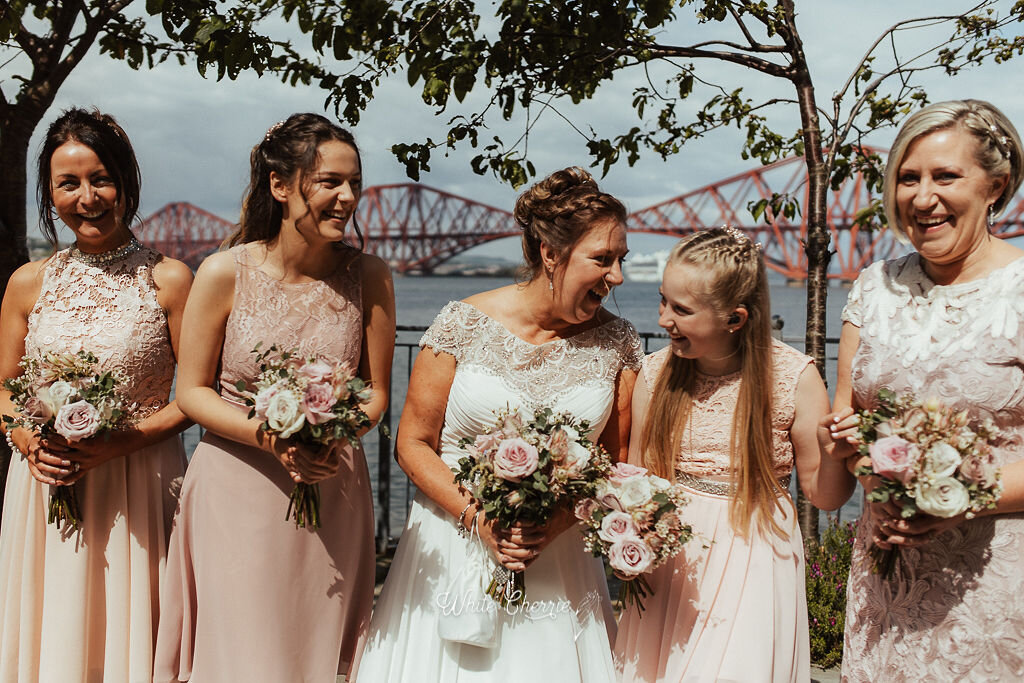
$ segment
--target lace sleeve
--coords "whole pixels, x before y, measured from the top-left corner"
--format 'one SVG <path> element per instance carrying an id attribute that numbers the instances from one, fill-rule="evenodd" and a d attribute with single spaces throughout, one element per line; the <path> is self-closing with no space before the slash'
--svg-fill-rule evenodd
<path id="1" fill-rule="evenodd" d="M 841 318 L 842 322 L 849 322 L 857 327 L 863 327 L 863 296 L 864 280 L 870 276 L 875 264 L 874 264 L 860 274 L 853 284 L 848 294 L 847 301 L 842 311 Z"/>
<path id="2" fill-rule="evenodd" d="M 436 354 L 443 352 L 451 354 L 458 362 L 462 362 L 464 349 L 475 337 L 475 323 L 479 320 L 473 320 L 475 309 L 467 304 L 459 301 L 451 301 L 440 311 L 430 326 L 419 341 L 420 348 L 430 348 Z"/>
<path id="3" fill-rule="evenodd" d="M 642 342 L 633 324 L 627 321 L 623 320 L 624 329 L 622 335 L 622 350 L 624 367 L 638 372 L 641 368 L 645 358 Z"/>

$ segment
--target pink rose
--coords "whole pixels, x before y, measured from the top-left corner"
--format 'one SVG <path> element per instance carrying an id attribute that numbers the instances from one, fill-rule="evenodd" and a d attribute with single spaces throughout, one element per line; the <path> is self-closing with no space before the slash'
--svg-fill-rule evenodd
<path id="1" fill-rule="evenodd" d="M 47 403 L 36 396 L 29 396 L 20 412 L 27 418 L 33 422 L 40 425 L 45 424 L 54 414 Z"/>
<path id="2" fill-rule="evenodd" d="M 268 408 L 271 400 L 281 389 L 283 385 L 281 381 L 259 391 L 254 398 L 256 416 L 262 421 L 266 421 Z"/>
<path id="3" fill-rule="evenodd" d="M 334 367 L 323 360 L 318 359 L 313 361 L 308 361 L 299 367 L 298 374 L 309 379 L 313 383 L 329 383 L 334 372 Z"/>
<path id="4" fill-rule="evenodd" d="M 84 400 L 80 400 L 63 406 L 58 412 L 55 419 L 54 430 L 69 441 L 75 441 L 94 436 L 99 430 L 101 423 L 101 416 L 94 406 Z"/>
<path id="5" fill-rule="evenodd" d="M 631 515 L 624 512 L 614 511 L 607 514 L 602 520 L 598 535 L 601 539 L 609 543 L 612 543 L 629 538 L 638 539 L 639 535 L 636 525 Z"/>
<path id="6" fill-rule="evenodd" d="M 991 488 L 995 486 L 997 482 L 996 474 L 997 476 L 998 469 L 990 455 L 986 456 L 977 456 L 964 459 L 959 469 L 961 475 L 970 482 L 976 483 L 983 488 Z"/>
<path id="7" fill-rule="evenodd" d="M 597 497 L 597 501 L 603 508 L 616 511 L 624 512 L 626 508 L 619 499 L 614 489 L 610 487 L 599 490 Z"/>
<path id="8" fill-rule="evenodd" d="M 499 446 L 493 458 L 494 473 L 501 478 L 510 481 L 517 482 L 533 473 L 537 469 L 539 458 L 538 449 L 520 438 L 504 439 Z"/>
<path id="9" fill-rule="evenodd" d="M 489 453 L 495 451 L 501 443 L 501 437 L 496 433 L 492 432 L 487 434 L 478 435 L 475 439 L 474 445 L 480 453 Z"/>
<path id="10" fill-rule="evenodd" d="M 916 445 L 896 436 L 887 436 L 871 444 L 869 448 L 872 467 L 875 474 L 907 484 L 912 479 L 918 455 L 918 449 Z"/>
<path id="11" fill-rule="evenodd" d="M 574 513 L 577 519 L 585 522 L 589 522 L 592 520 L 594 512 L 599 508 L 598 503 L 592 498 L 585 498 L 578 501 L 574 508 Z"/>
<path id="12" fill-rule="evenodd" d="M 626 576 L 635 576 L 646 572 L 651 566 L 655 559 L 654 553 L 647 544 L 641 540 L 632 538 L 625 538 L 612 544 L 608 550 L 609 564 L 617 571 Z"/>
<path id="13" fill-rule="evenodd" d="M 335 403 L 334 390 L 330 384 L 325 382 L 316 382 L 307 385 L 301 404 L 302 410 L 307 421 L 313 425 L 321 424 L 334 418 L 333 407 Z"/>
<path id="14" fill-rule="evenodd" d="M 613 466 L 609 477 L 612 482 L 619 484 L 635 477 L 647 475 L 648 471 L 645 468 L 623 462 L 619 462 Z"/>

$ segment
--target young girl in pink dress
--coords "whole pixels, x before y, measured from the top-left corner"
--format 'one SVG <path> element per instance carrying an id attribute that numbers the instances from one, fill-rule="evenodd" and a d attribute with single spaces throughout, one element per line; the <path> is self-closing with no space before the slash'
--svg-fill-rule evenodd
<path id="1" fill-rule="evenodd" d="M 682 553 L 648 577 L 654 592 L 642 614 L 634 608 L 623 613 L 614 652 L 625 682 L 738 681 L 807 681 L 810 663 L 801 535 L 788 489 L 794 463 L 804 491 L 818 508 L 836 509 L 851 495 L 852 486 L 841 462 L 823 456 L 817 432 L 829 406 L 826 390 L 812 359 L 771 338 L 769 296 L 761 250 L 737 229 L 719 228 L 690 235 L 674 247 L 663 276 L 659 323 L 670 335 L 670 346 L 646 358 L 634 392 L 629 460 L 686 486 L 691 500 L 683 513 L 697 536 Z M 826 432 L 821 441 L 831 444 Z"/>
<path id="2" fill-rule="evenodd" d="M 374 391 L 364 409 L 375 424 L 386 406 L 394 341 L 394 295 L 389 270 L 382 261 L 342 242 L 361 193 L 361 162 L 352 135 L 317 114 L 297 114 L 273 127 L 253 150 L 251 178 L 239 230 L 230 250 L 213 255 L 201 265 L 185 313 L 183 332 L 190 345 L 178 375 L 178 397 L 184 411 L 207 430 L 189 465 L 171 538 L 155 664 L 155 681 L 301 681 L 333 683 L 338 673 L 345 673 L 363 645 L 372 605 L 375 560 L 369 475 L 362 449 L 336 443 L 318 452 L 259 430 L 260 420 L 250 417 L 236 382 L 253 383 L 259 371 L 252 350 L 258 343 L 350 364 Z M 320 525 L 300 528 L 285 515 L 295 482 L 320 483 Z"/>

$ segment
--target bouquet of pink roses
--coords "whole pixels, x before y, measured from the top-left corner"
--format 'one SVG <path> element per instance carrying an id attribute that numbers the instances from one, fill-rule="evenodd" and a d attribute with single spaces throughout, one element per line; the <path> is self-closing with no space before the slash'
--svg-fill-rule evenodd
<path id="1" fill-rule="evenodd" d="M 23 373 L 16 378 L 5 380 L 4 388 L 11 392 L 11 399 L 18 410 L 19 417 L 3 416 L 8 428 L 20 427 L 45 433 L 56 433 L 73 443 L 117 428 L 124 412 L 124 405 L 118 389 L 124 380 L 117 372 L 101 371 L 97 357 L 86 350 L 75 353 L 45 353 L 34 356 L 25 356 L 20 363 Z M 59 486 L 51 487 L 48 523 L 77 528 L 82 520 L 73 486 Z"/>
<path id="2" fill-rule="evenodd" d="M 968 519 L 984 509 L 995 507 L 1002 491 L 1000 471 L 996 466 L 992 448 L 1000 435 L 991 418 L 971 424 L 967 411 L 955 412 L 932 397 L 920 403 L 911 395 L 898 396 L 886 388 L 879 392 L 877 408 L 860 412 L 860 453 L 871 458 L 871 465 L 858 468 L 857 475 L 874 474 L 882 482 L 866 496 L 872 502 L 891 501 L 900 507 L 902 518 L 910 518 L 918 512 L 949 519 L 965 512 Z M 896 561 L 896 549 L 886 550 L 874 547 L 872 551 L 876 571 L 888 577 Z"/>
<path id="3" fill-rule="evenodd" d="M 474 439 L 464 438 L 459 444 L 468 452 L 453 470 L 456 482 L 467 488 L 476 500 L 480 502 L 487 517 L 506 527 L 519 523 L 541 526 L 549 522 L 557 508 L 594 495 L 596 483 L 610 470 L 610 458 L 604 449 L 587 438 L 590 429 L 588 421 L 576 419 L 568 413 L 555 414 L 550 408 L 537 410 L 528 422 L 516 412 L 506 410 L 499 413 L 494 427 Z M 521 572 L 511 572 L 498 566 L 486 592 L 503 606 L 520 605 L 525 601 L 525 584 Z"/>
<path id="4" fill-rule="evenodd" d="M 645 468 L 625 463 L 616 463 L 606 477 L 597 483 L 595 496 L 577 502 L 575 513 L 586 527 L 583 533 L 585 547 L 595 555 L 607 558 L 610 568 L 627 579 L 620 586 L 620 598 L 625 606 L 635 603 L 641 612 L 644 608 L 642 600 L 652 593 L 643 574 L 649 573 L 680 552 L 693 535 L 691 527 L 683 523 L 679 513 L 688 500 L 683 487 L 651 474 Z"/>
<path id="5" fill-rule="evenodd" d="M 302 358 L 294 351 L 281 352 L 275 344 L 263 352 L 259 343 L 253 351 L 261 370 L 255 384 L 255 391 L 246 397 L 246 403 L 252 406 L 249 417 L 258 417 L 262 422 L 259 429 L 312 446 L 321 447 L 344 438 L 352 445 L 359 445 L 357 434 L 360 428 L 369 426 L 370 420 L 360 406 L 371 397 L 371 389 L 345 364 L 333 365 L 318 357 Z M 294 518 L 297 527 L 305 527 L 307 522 L 314 528 L 320 527 L 318 484 L 297 483 L 291 494 L 286 519 Z M 241 380 L 235 385 L 240 392 L 246 391 L 246 383 Z"/>

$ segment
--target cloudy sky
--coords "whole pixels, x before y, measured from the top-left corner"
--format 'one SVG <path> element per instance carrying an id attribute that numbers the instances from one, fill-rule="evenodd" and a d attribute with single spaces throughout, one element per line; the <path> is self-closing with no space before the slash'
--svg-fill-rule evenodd
<path id="1" fill-rule="evenodd" d="M 267 77 L 244 76 L 236 82 L 205 80 L 193 68 L 167 64 L 150 71 L 135 71 L 94 51 L 66 82 L 32 143 L 30 158 L 38 149 L 40 132 L 63 108 L 73 105 L 98 107 L 116 116 L 131 136 L 143 170 L 142 216 L 147 216 L 173 201 L 187 201 L 232 221 L 236 220 L 246 179 L 249 150 L 273 123 L 296 111 L 323 111 L 323 94 L 313 88 L 292 88 Z M 875 37 L 899 19 L 964 11 L 976 3 L 950 0 L 798 0 L 798 22 L 810 63 L 820 105 L 827 105 Z M 604 188 L 622 198 L 633 211 L 754 167 L 757 163 L 740 159 L 742 136 L 735 128 L 715 132 L 666 162 L 649 153 L 632 169 L 623 163 L 601 181 Z M 448 117 L 482 102 L 483 93 L 474 94 L 463 108 L 436 116 L 407 84 L 401 72 L 382 87 L 355 131 L 363 151 L 365 184 L 408 182 L 403 169 L 388 151 L 395 142 L 443 136 Z M 922 79 L 932 100 L 972 97 L 991 100 L 1019 125 L 1024 121 L 1024 90 L 1020 87 L 1024 56 L 1006 64 L 971 70 L 953 80 L 936 72 Z M 593 128 L 600 136 L 613 136 L 637 124 L 629 101 L 644 75 L 638 71 L 623 74 L 604 88 L 596 100 L 577 107 L 563 105 L 560 111 L 581 129 Z M 432 161 L 432 171 L 421 178 L 423 183 L 510 210 L 517 193 L 490 176 L 475 176 L 468 164 L 474 153 L 468 148 Z M 549 113 L 533 126 L 530 153 L 540 175 L 571 164 L 588 165 L 584 139 L 559 117 Z M 706 64 L 702 75 L 731 87 L 744 86 L 752 95 L 792 97 L 788 84 L 725 66 Z M 903 33 L 899 45 L 909 54 L 950 34 L 948 28 Z M 671 41 L 681 44 L 711 37 L 710 30 L 686 18 L 670 29 Z M 783 106 L 771 118 L 787 133 L 799 127 L 795 106 Z M 494 120 L 493 131 L 507 140 L 517 138 L 524 120 L 507 124 Z M 893 131 L 884 131 L 868 142 L 885 147 L 892 139 Z M 642 239 L 632 248 L 642 250 L 654 243 Z M 35 207 L 29 206 L 29 224 L 35 221 Z M 8 85 L 11 74 L 0 71 L 0 78 Z M 1013 3 L 1007 0 L 1001 8 L 1004 13 Z"/>

